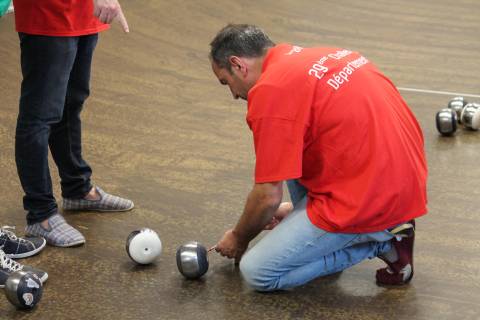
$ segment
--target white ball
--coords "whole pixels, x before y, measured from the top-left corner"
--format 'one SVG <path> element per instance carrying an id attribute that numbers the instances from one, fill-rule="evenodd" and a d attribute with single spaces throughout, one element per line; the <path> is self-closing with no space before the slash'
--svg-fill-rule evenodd
<path id="1" fill-rule="evenodd" d="M 154 231 L 148 228 L 143 228 L 140 230 L 136 230 L 131 233 L 127 238 L 126 247 L 127 252 L 130 258 L 137 263 L 142 264 L 147 264 L 151 263 L 161 254 L 162 248 L 162 244 L 158 234 Z"/>

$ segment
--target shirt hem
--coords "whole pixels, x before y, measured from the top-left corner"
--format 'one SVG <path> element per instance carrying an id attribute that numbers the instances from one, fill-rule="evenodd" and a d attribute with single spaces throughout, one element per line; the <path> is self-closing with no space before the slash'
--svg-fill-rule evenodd
<path id="1" fill-rule="evenodd" d="M 296 179 L 301 177 L 301 175 L 300 173 L 296 173 L 296 174 L 285 175 L 273 176 L 269 176 L 261 178 L 256 178 L 255 176 L 255 183 L 262 183 L 275 182 L 288 180 L 292 179 Z"/>
<path id="2" fill-rule="evenodd" d="M 383 231 L 387 229 L 391 228 L 397 225 L 425 215 L 428 212 L 426 208 L 421 211 L 413 214 L 407 215 L 397 221 L 390 222 L 384 225 L 368 227 L 357 227 L 353 228 L 349 227 L 343 228 L 336 228 L 320 220 L 312 213 L 310 211 L 307 205 L 307 215 L 311 223 L 319 228 L 328 232 L 335 233 L 347 233 L 351 234 L 356 233 L 367 233 Z"/>
<path id="3" fill-rule="evenodd" d="M 110 28 L 110 26 L 108 25 L 103 25 L 103 26 L 95 28 L 83 30 L 76 31 L 62 32 L 58 32 L 43 30 L 21 29 L 16 29 L 17 32 L 22 33 L 33 35 L 52 36 L 63 37 L 67 37 L 82 36 L 94 34 L 104 31 Z"/>

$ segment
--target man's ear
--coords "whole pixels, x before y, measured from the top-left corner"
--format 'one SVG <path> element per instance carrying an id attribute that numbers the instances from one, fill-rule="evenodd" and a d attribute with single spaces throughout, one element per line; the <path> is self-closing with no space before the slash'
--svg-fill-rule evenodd
<path id="1" fill-rule="evenodd" d="M 231 56 L 230 55 L 229 60 L 232 70 L 241 71 L 239 72 L 245 73 L 246 71 L 246 65 L 242 59 L 240 57 L 236 56 Z"/>

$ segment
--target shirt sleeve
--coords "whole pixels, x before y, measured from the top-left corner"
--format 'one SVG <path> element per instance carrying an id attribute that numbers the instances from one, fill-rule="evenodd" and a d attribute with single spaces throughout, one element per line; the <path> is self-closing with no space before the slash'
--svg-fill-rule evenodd
<path id="1" fill-rule="evenodd" d="M 274 182 L 302 177 L 302 169 L 304 138 L 307 127 L 310 102 L 311 98 L 309 83 L 304 83 L 301 87 L 294 85 L 303 79 L 295 79 L 291 82 L 285 81 L 278 83 L 264 82 L 256 86 L 249 92 L 247 121 L 253 134 L 256 158 L 255 175 L 255 183 Z M 269 75 L 269 79 L 285 79 L 280 75 Z"/>
<path id="2" fill-rule="evenodd" d="M 251 121 L 251 126 L 253 134 L 256 158 L 255 173 L 255 182 L 260 183 L 282 181 L 301 177 L 302 171 L 303 130 L 296 121 L 278 118 L 259 118 Z"/>

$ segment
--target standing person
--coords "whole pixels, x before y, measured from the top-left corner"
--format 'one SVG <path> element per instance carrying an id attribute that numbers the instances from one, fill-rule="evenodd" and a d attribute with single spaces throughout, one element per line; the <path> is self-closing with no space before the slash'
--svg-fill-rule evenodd
<path id="1" fill-rule="evenodd" d="M 82 157 L 81 140 L 81 124 L 80 115 L 83 105 L 89 94 L 89 85 L 92 56 L 98 37 L 98 33 L 108 28 L 113 19 L 117 18 L 126 33 L 130 30 L 117 0 L 69 0 L 65 1 L 47 0 L 14 0 L 16 29 L 19 33 L 21 52 L 21 67 L 23 77 L 15 142 L 15 155 L 18 173 L 25 195 L 23 200 L 24 208 L 28 211 L 26 233 L 30 235 L 44 237 L 51 246 L 68 247 L 83 244 L 85 240 L 82 234 L 67 223 L 59 213 L 52 189 L 52 185 L 48 164 L 48 152 L 49 148 L 59 171 L 63 201 L 63 210 L 76 210 L 125 211 L 133 208 L 133 202 L 108 194 L 98 187 L 91 184 L 92 169 Z"/>
<path id="2" fill-rule="evenodd" d="M 247 199 L 243 213 L 233 229 L 226 231 L 216 246 L 216 252 L 240 262 L 240 269 L 246 281 L 257 290 L 266 291 L 296 287 L 318 277 L 341 271 L 365 259 L 377 257 L 385 260 L 387 267 L 377 270 L 376 277 L 378 284 L 399 285 L 408 283 L 413 276 L 414 219 L 426 214 L 426 188 L 427 170 L 422 132 L 414 116 L 393 84 L 369 61 L 357 52 L 338 48 L 304 48 L 287 44 L 275 45 L 263 31 L 252 25 L 228 25 L 219 32 L 211 43 L 210 57 L 213 71 L 222 85 L 227 85 L 235 99 L 242 98 L 248 102 L 247 122 L 253 133 L 256 158 L 255 183 Z M 250 241 L 265 229 L 273 229 L 245 254 Z M 281 203 L 283 192 L 283 180 L 287 182 L 293 204 Z"/>

